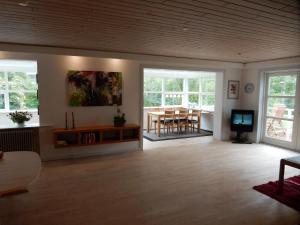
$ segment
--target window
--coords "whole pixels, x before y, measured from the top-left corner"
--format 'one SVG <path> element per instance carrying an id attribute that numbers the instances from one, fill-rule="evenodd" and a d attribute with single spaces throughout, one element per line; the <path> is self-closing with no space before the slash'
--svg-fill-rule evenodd
<path id="1" fill-rule="evenodd" d="M 160 78 L 145 77 L 144 80 L 144 106 L 147 107 L 157 107 L 162 105 L 162 79 Z"/>
<path id="2" fill-rule="evenodd" d="M 38 89 L 36 79 L 36 72 L 18 72 L 15 66 L 10 67 L 6 63 L 5 65 L 0 62 L 0 111 L 28 110 L 37 110 L 38 106 L 37 91 Z"/>
<path id="3" fill-rule="evenodd" d="M 175 106 L 182 105 L 182 95 L 178 94 L 166 94 L 165 97 L 165 105 L 168 106 Z"/>
<path id="4" fill-rule="evenodd" d="M 165 79 L 165 91 L 172 92 L 182 92 L 183 90 L 183 79 L 175 78 L 169 78 Z"/>
<path id="5" fill-rule="evenodd" d="M 195 107 L 199 107 L 213 110 L 215 102 L 215 73 L 211 72 L 191 71 L 168 70 L 160 69 L 145 69 L 144 86 L 144 107 L 176 106 Z"/>
<path id="6" fill-rule="evenodd" d="M 214 107 L 215 101 L 215 79 L 211 77 L 202 77 L 201 80 L 201 91 L 200 95 L 201 99 L 201 104 L 202 108 L 207 109 L 211 109 Z"/>

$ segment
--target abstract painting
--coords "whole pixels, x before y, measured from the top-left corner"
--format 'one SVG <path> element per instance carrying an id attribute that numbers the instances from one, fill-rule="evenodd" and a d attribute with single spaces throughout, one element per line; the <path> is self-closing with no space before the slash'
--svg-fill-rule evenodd
<path id="1" fill-rule="evenodd" d="M 92 71 L 69 71 L 67 75 L 68 86 L 69 90 L 69 106 L 99 106 L 122 105 L 122 72 L 114 72 Z"/>

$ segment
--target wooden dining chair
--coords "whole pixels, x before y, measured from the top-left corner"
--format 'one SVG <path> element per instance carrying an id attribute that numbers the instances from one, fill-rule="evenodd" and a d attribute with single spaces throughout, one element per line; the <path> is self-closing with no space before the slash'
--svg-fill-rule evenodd
<path id="1" fill-rule="evenodd" d="M 201 110 L 195 110 L 193 109 L 189 117 L 189 125 L 194 133 L 196 127 L 198 129 L 197 125 L 198 126 L 199 113 L 201 113 Z"/>
<path id="2" fill-rule="evenodd" d="M 152 128 L 152 124 L 154 124 L 154 130 L 156 134 L 157 124 L 158 120 L 156 119 L 152 120 L 152 115 L 151 118 L 151 130 Z M 152 107 L 151 112 L 160 112 L 160 108 L 153 108 Z"/>
<path id="3" fill-rule="evenodd" d="M 184 131 L 187 132 L 189 127 L 189 114 L 188 109 L 182 108 L 179 111 L 179 113 L 175 121 L 175 122 L 177 125 L 177 133 L 182 132 L 182 128 L 184 127 L 185 128 Z"/>
<path id="4" fill-rule="evenodd" d="M 164 132 L 165 134 L 165 130 L 167 127 L 167 133 L 169 133 L 172 127 L 172 132 L 174 132 L 175 118 L 175 110 L 173 109 L 171 110 L 166 110 L 165 109 L 164 114 L 165 115 L 161 116 L 161 121 L 160 121 L 163 126 Z"/>
<path id="5" fill-rule="evenodd" d="M 286 106 L 282 105 L 277 105 L 273 107 L 272 112 L 272 116 L 276 118 L 271 118 L 267 126 L 267 131 L 268 135 L 273 136 L 285 136 L 286 134 L 286 130 L 283 125 L 282 123 L 282 119 L 280 118 L 284 118 L 284 114 L 286 109 Z"/>

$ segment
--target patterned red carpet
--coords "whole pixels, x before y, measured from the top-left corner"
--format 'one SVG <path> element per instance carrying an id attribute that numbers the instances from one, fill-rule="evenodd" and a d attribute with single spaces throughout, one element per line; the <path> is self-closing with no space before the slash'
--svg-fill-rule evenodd
<path id="1" fill-rule="evenodd" d="M 278 181 L 273 182 L 269 182 L 265 184 L 255 186 L 252 188 L 264 194 L 269 196 L 274 199 L 296 210 L 300 211 L 300 176 L 295 176 L 290 178 L 289 178 L 284 181 L 284 186 L 283 191 L 281 194 L 277 194 Z"/>

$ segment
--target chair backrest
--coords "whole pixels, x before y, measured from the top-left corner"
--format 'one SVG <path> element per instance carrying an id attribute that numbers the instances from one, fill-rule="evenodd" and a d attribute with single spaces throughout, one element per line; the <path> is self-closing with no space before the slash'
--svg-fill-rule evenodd
<path id="1" fill-rule="evenodd" d="M 184 108 L 180 108 L 179 111 L 179 113 L 188 113 L 190 111 L 188 109 Z"/>
<path id="2" fill-rule="evenodd" d="M 198 117 L 200 113 L 201 115 L 201 110 L 197 110 L 193 109 L 190 115 L 192 121 L 193 120 L 198 120 Z"/>
<path id="3" fill-rule="evenodd" d="M 179 110 L 178 119 L 180 119 L 180 122 L 187 122 L 189 118 L 188 119 L 189 115 L 189 110 L 184 108 L 182 108 Z"/>
<path id="4" fill-rule="evenodd" d="M 276 117 L 281 118 L 283 118 L 286 108 L 284 105 L 278 105 L 274 106 L 272 114 Z"/>
<path id="5" fill-rule="evenodd" d="M 160 108 L 153 108 L 152 107 L 151 112 L 160 112 Z"/>
<path id="6" fill-rule="evenodd" d="M 161 117 L 165 118 L 169 118 L 174 119 L 175 115 L 175 110 L 165 110 L 164 113 L 165 114 Z"/>

